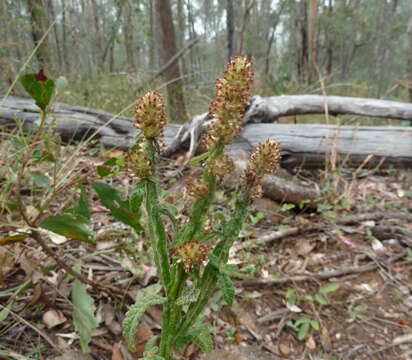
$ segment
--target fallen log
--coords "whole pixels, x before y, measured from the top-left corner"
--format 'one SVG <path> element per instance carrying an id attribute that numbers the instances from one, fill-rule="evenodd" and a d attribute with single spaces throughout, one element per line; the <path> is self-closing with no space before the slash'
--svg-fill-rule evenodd
<path id="1" fill-rule="evenodd" d="M 339 126 L 316 124 L 268 124 L 286 115 L 329 112 L 334 114 L 343 113 L 401 119 L 412 119 L 412 104 L 381 100 L 337 97 L 325 97 L 314 95 L 298 96 L 283 96 L 263 98 L 258 96 L 253 97 L 244 118 L 244 130 L 228 150 L 236 157 L 239 152 L 248 153 L 261 141 L 269 138 L 279 141 L 282 152 L 281 167 L 288 169 L 299 167 L 308 169 L 323 168 L 330 159 L 332 153 L 336 152 L 338 163 L 352 167 L 374 168 L 375 166 L 412 168 L 412 127 L 387 127 Z M 53 122 L 54 129 L 64 141 L 88 139 L 97 139 L 106 147 L 127 150 L 134 142 L 137 131 L 133 126 L 133 119 L 83 107 L 57 103 L 53 105 L 49 121 Z M 168 124 L 165 132 L 166 156 L 189 148 L 189 157 L 196 153 L 199 137 L 211 120 L 207 113 L 193 118 L 183 125 Z M 16 119 L 22 123 L 23 130 L 33 129 L 39 117 L 39 111 L 31 99 L 10 96 L 0 103 L 0 126 L 16 127 Z M 307 199 L 314 202 L 317 192 L 313 189 L 294 184 L 277 177 L 270 177 L 264 183 L 264 190 L 272 199 L 295 203 Z"/>

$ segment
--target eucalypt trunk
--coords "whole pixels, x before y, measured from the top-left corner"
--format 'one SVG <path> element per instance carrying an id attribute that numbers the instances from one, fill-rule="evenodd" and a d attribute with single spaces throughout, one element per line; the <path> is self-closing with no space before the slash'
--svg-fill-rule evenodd
<path id="1" fill-rule="evenodd" d="M 123 324 L 123 334 L 131 350 L 134 350 L 135 332 L 141 316 L 148 306 L 163 304 L 162 327 L 159 344 L 154 338 L 146 346 L 145 359 L 174 359 L 177 350 L 190 343 L 196 343 L 204 352 L 212 350 L 213 342 L 208 325 L 200 321 L 201 315 L 218 284 L 228 305 L 233 304 L 235 293 L 228 272 L 227 264 L 231 247 L 238 237 L 246 217 L 251 200 L 260 196 L 263 175 L 275 171 L 279 160 L 279 150 L 276 142 L 269 140 L 259 145 L 258 149 L 252 154 L 244 175 L 241 190 L 234 193 L 235 199 L 234 206 L 228 217 L 222 215 L 216 216 L 212 208 L 216 190 L 225 175 L 232 172 L 233 162 L 224 153 L 224 146 L 232 141 L 239 133 L 243 114 L 250 98 L 249 91 L 252 79 L 251 64 L 244 55 L 231 60 L 224 74 L 216 83 L 216 95 L 210 106 L 210 114 L 215 118 L 204 140 L 208 152 L 202 156 L 204 166 L 203 175 L 187 185 L 185 200 L 190 201 L 189 215 L 186 221 L 176 219 L 162 202 L 159 193 L 156 168 L 160 146 L 156 139 L 163 134 L 166 118 L 160 95 L 152 90 L 145 94 L 136 105 L 135 126 L 141 131 L 136 144 L 126 156 L 126 164 L 129 175 L 140 179 L 129 202 L 118 200 L 108 203 L 115 218 L 127 220 L 128 225 L 138 223 L 133 228 L 140 232 L 144 231 L 152 249 L 160 283 L 142 290 L 126 314 Z M 146 221 L 140 221 L 140 205 L 145 207 Z M 171 221 L 173 230 L 166 232 L 165 221 Z"/>

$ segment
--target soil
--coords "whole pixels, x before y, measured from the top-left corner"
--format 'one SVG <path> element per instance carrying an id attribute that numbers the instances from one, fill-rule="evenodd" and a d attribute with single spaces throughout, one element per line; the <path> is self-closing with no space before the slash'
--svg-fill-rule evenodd
<path id="1" fill-rule="evenodd" d="M 187 347 L 182 354 L 184 359 L 224 360 L 275 359 L 354 359 L 412 359 L 412 258 L 405 238 L 397 237 L 382 240 L 370 231 L 375 225 L 399 226 L 412 232 L 412 222 L 399 214 L 412 216 L 412 176 L 408 171 L 382 174 L 370 174 L 367 179 L 358 180 L 344 199 L 323 210 L 301 213 L 295 208 L 289 209 L 268 199 L 257 201 L 241 237 L 234 247 L 230 262 L 237 265 L 239 270 L 235 275 L 236 301 L 234 307 L 226 307 L 218 290 L 205 316 L 213 326 L 215 351 L 203 356 L 195 345 Z M 32 238 L 4 242 L 0 248 L 0 359 L 98 359 L 127 360 L 138 358 L 127 350 L 122 339 L 120 326 L 125 312 L 140 289 L 157 280 L 145 242 L 111 218 L 107 210 L 93 196 L 92 212 L 93 227 L 100 239 L 96 245 L 55 238 L 49 243 L 64 261 L 72 265 L 81 257 L 86 275 L 95 282 L 114 285 L 125 293 L 121 296 L 87 286 L 97 308 L 99 325 L 93 332 L 89 355 L 82 357 L 77 332 L 73 324 L 70 295 L 73 282 L 40 248 Z M 169 197 L 183 214 L 186 209 L 181 206 L 182 187 L 194 173 L 170 165 L 162 169 L 163 181 L 170 191 Z M 161 308 L 156 306 L 147 310 L 137 334 L 140 355 L 148 338 L 159 332 Z M 272 232 L 297 226 L 301 230 L 295 235 L 260 244 L 259 238 Z M 341 218 L 371 213 L 371 218 L 348 225 L 338 225 Z M 309 327 L 300 337 L 297 325 L 301 319 L 309 319 Z M 103 160 L 103 155 L 82 158 L 91 167 Z M 319 275 L 323 272 L 348 269 L 345 274 L 326 278 Z M 120 175 L 114 182 L 126 188 L 130 186 Z M 373 218 L 376 213 L 393 214 L 378 221 Z M 4 223 L 18 221 L 10 214 L 2 219 Z M 67 194 L 62 195 L 53 205 L 58 209 Z M 12 310 L 7 316 L 1 311 L 6 306 Z M 373 265 L 372 269 L 359 271 L 366 265 Z M 265 321 L 265 316 L 274 313 L 273 319 Z M 401 253 L 396 261 L 390 260 Z"/>

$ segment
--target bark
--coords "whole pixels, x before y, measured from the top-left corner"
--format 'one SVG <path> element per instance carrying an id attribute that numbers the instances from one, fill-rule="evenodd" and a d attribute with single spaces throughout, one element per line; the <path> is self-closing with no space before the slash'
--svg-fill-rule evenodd
<path id="1" fill-rule="evenodd" d="M 407 31 L 408 39 L 408 48 L 407 67 L 408 85 L 409 101 L 412 102 L 412 10 L 410 13 L 410 17 Z"/>
<path id="2" fill-rule="evenodd" d="M 93 42 L 94 47 L 95 59 L 97 62 L 97 66 L 100 67 L 103 65 L 102 61 L 101 52 L 103 45 L 102 32 L 100 26 L 100 19 L 99 10 L 97 5 L 96 0 L 90 0 L 93 20 L 94 33 Z"/>
<path id="3" fill-rule="evenodd" d="M 102 66 L 103 66 L 108 55 L 110 54 L 109 59 L 109 63 L 110 71 L 111 73 L 114 69 L 114 47 L 117 36 L 122 23 L 121 19 L 125 2 L 125 0 L 119 2 L 116 11 L 116 17 L 117 21 L 116 22 L 113 26 L 111 34 L 109 39 L 103 51 L 102 60 Z"/>
<path id="4" fill-rule="evenodd" d="M 177 53 L 176 44 L 175 33 L 171 8 L 169 0 L 154 0 L 153 4 L 154 8 L 155 40 L 158 59 L 158 67 L 160 68 L 166 64 Z M 183 81 L 181 76 L 178 62 L 175 62 L 164 74 L 164 79 L 167 84 L 168 102 L 170 115 L 173 121 L 180 122 L 182 117 L 186 117 L 186 109 L 184 97 Z"/>
<path id="5" fill-rule="evenodd" d="M 314 82 L 317 77 L 317 71 L 318 73 L 317 64 L 317 26 L 318 18 L 318 0 L 309 0 L 308 29 L 308 37 L 309 53 L 308 64 L 309 62 L 308 71 L 308 78 L 310 83 Z"/>
<path id="6" fill-rule="evenodd" d="M 226 15 L 227 37 L 227 42 L 228 60 L 230 60 L 234 55 L 234 17 L 233 0 L 225 0 L 227 1 L 226 8 Z"/>
<path id="7" fill-rule="evenodd" d="M 307 80 L 308 72 L 308 36 L 307 31 L 308 27 L 307 25 L 308 21 L 307 16 L 307 0 L 302 0 L 299 5 L 299 11 L 297 23 L 299 40 L 300 45 L 297 66 L 297 71 L 300 81 L 304 82 Z"/>
<path id="8" fill-rule="evenodd" d="M 270 32 L 270 36 L 268 36 L 267 45 L 265 55 L 265 61 L 264 70 L 263 74 L 266 79 L 270 71 L 270 55 L 271 51 L 275 38 L 276 30 L 279 23 L 280 17 L 281 16 L 286 3 L 287 2 L 282 2 L 278 11 L 273 13 L 273 21 L 271 25 L 269 26 L 271 27 Z"/>
<path id="9" fill-rule="evenodd" d="M 136 67 L 135 56 L 136 47 L 134 45 L 134 38 L 133 34 L 134 30 L 132 22 L 132 14 L 133 8 L 128 1 L 127 3 L 126 20 L 124 26 L 123 25 L 124 39 L 125 48 L 127 59 L 127 63 L 129 70 L 134 71 Z"/>
<path id="10" fill-rule="evenodd" d="M 57 53 L 58 70 L 62 71 L 61 70 L 61 66 L 63 62 L 62 54 L 60 44 L 61 46 L 61 42 L 59 38 L 58 29 L 56 25 L 53 28 L 53 32 L 55 41 L 56 55 Z M 47 0 L 47 3 L 50 14 L 50 19 L 55 19 L 56 13 L 55 15 L 54 5 L 52 0 Z"/>
<path id="11" fill-rule="evenodd" d="M 45 34 L 47 30 L 47 21 L 45 8 L 42 0 L 26 0 L 27 7 L 30 14 L 32 27 L 32 31 L 31 33 L 34 44 L 37 46 Z M 36 55 L 40 68 L 43 68 L 46 72 L 51 73 L 51 61 L 50 54 L 46 38 L 43 41 L 36 51 Z"/>
<path id="12" fill-rule="evenodd" d="M 325 46 L 326 50 L 325 65 L 326 76 L 329 78 L 332 74 L 333 64 L 333 56 L 334 44 L 332 40 L 332 36 L 331 36 L 329 27 L 328 27 L 325 32 Z M 332 0 L 329 0 L 328 7 L 324 10 L 327 14 L 330 19 L 333 15 L 333 4 Z"/>
<path id="13" fill-rule="evenodd" d="M 66 14 L 67 12 L 64 0 L 61 0 L 62 12 L 62 23 L 61 28 L 62 26 L 62 43 L 63 41 L 62 47 L 62 51 L 64 64 L 64 68 L 66 76 L 69 75 L 70 71 L 70 63 L 69 59 L 68 40 L 67 33 Z"/>
<path id="14" fill-rule="evenodd" d="M 255 0 L 247 0 L 245 4 L 245 9 L 243 17 L 243 19 L 241 27 L 239 34 L 239 45 L 237 53 L 241 55 L 244 51 L 244 39 L 247 26 L 248 22 L 249 22 L 250 14 L 252 9 L 255 5 Z"/>

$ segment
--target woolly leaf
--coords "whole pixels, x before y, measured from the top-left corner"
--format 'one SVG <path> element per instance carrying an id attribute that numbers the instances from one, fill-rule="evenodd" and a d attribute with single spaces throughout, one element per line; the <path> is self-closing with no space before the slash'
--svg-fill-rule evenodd
<path id="1" fill-rule="evenodd" d="M 129 347 L 133 351 L 135 351 L 135 331 L 139 323 L 140 318 L 146 310 L 150 306 L 164 303 L 166 299 L 157 295 L 156 294 L 160 288 L 159 284 L 155 284 L 141 291 L 137 296 L 135 304 L 132 305 L 127 312 L 124 320 L 122 324 L 123 331 L 123 335 Z"/>
<path id="2" fill-rule="evenodd" d="M 187 331 L 185 335 L 181 336 L 176 340 L 175 344 L 175 348 L 178 349 L 182 348 L 186 345 L 192 342 L 195 342 L 195 338 L 202 338 L 206 337 L 202 333 L 209 333 L 210 331 L 210 325 L 203 323 L 199 323 Z M 196 340 L 200 343 L 202 341 L 200 340 Z"/>
<path id="3" fill-rule="evenodd" d="M 185 287 L 180 296 L 176 301 L 176 305 L 181 306 L 188 305 L 196 301 L 200 293 L 200 289 L 194 287 L 194 286 Z"/>
<path id="4" fill-rule="evenodd" d="M 213 350 L 213 342 L 212 337 L 210 333 L 207 329 L 204 329 L 201 333 L 193 338 L 193 342 L 197 345 L 198 345 L 201 350 L 202 351 L 206 353 L 207 353 Z"/>
<path id="5" fill-rule="evenodd" d="M 233 286 L 232 282 L 230 278 L 227 274 L 223 272 L 219 272 L 218 275 L 219 282 L 222 293 L 223 293 L 223 297 L 227 305 L 231 306 L 233 303 L 235 294 L 235 290 Z"/>

